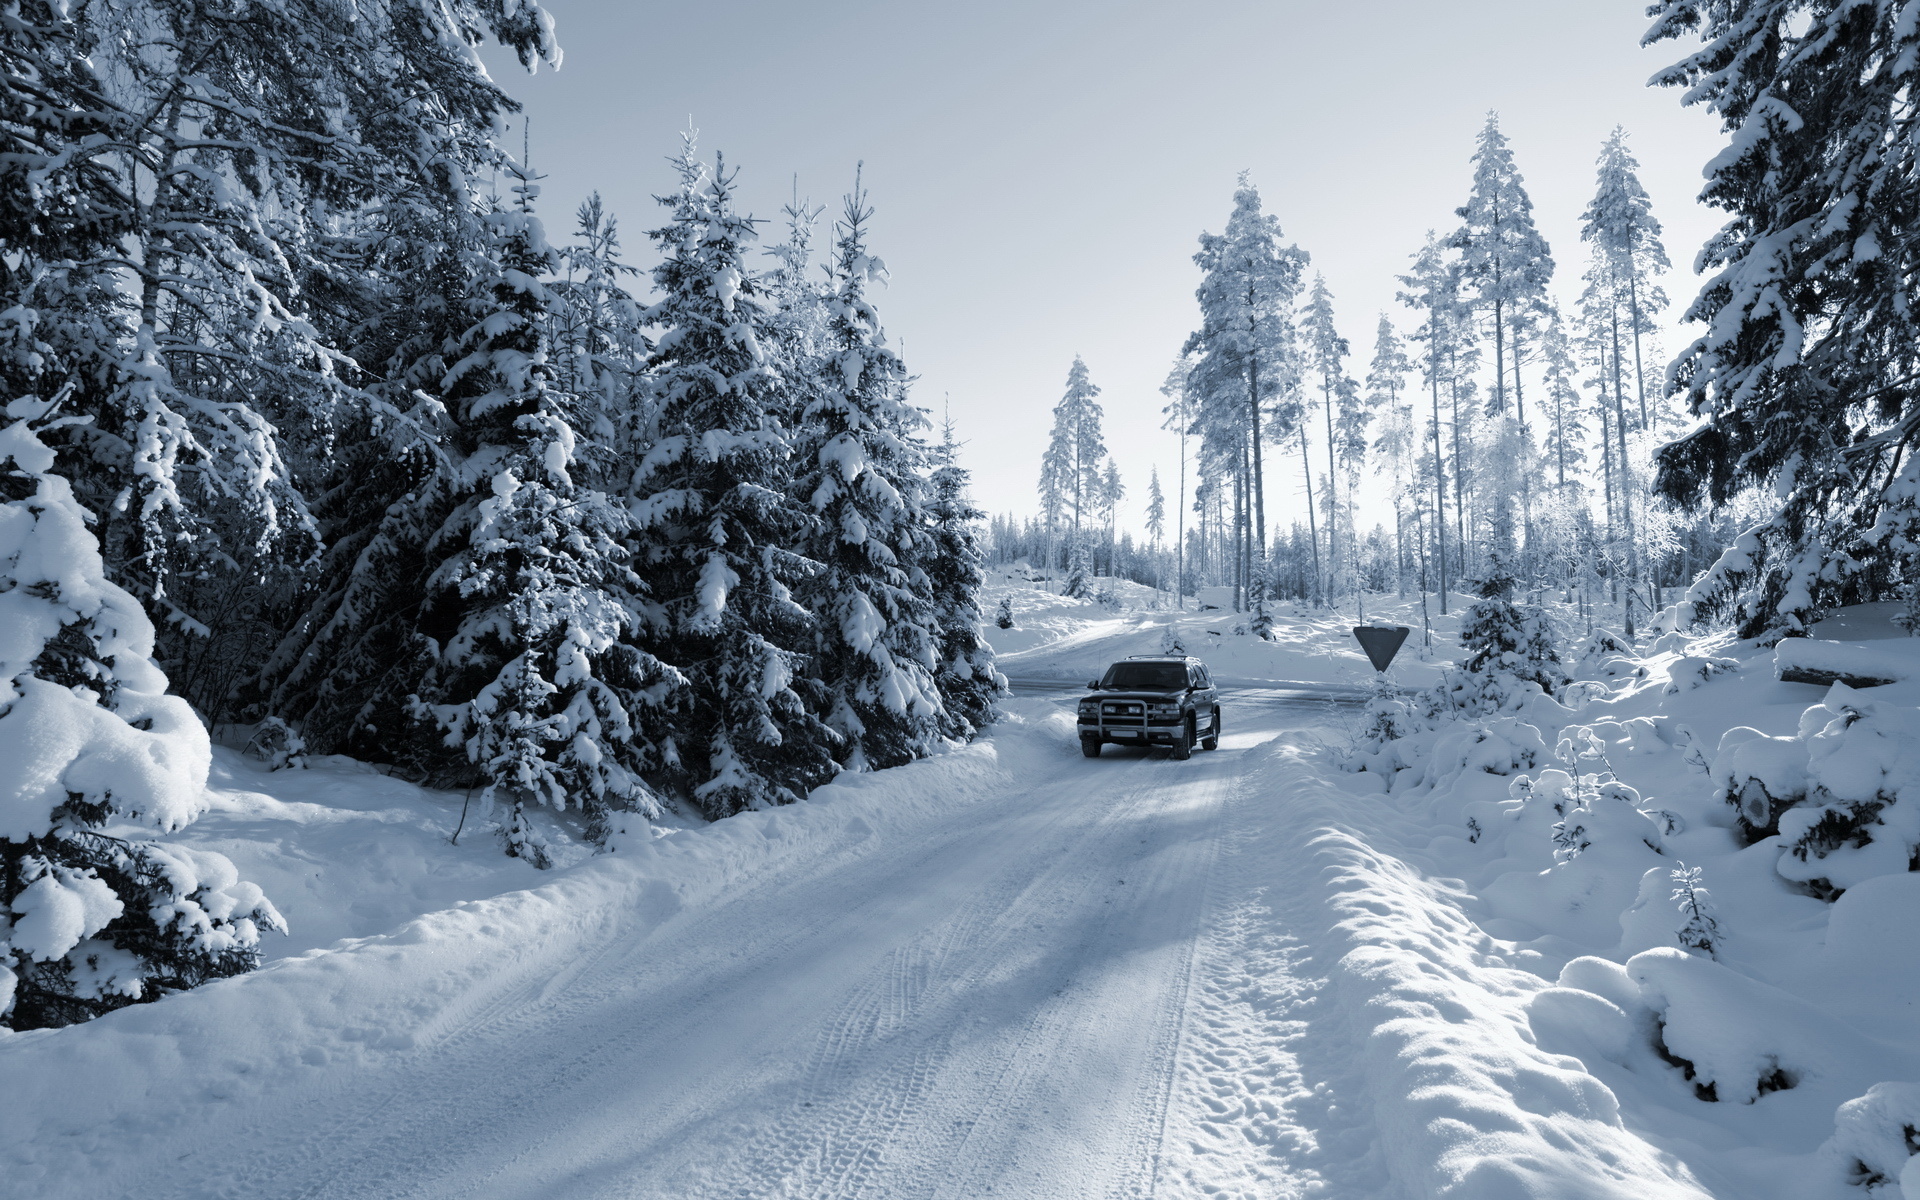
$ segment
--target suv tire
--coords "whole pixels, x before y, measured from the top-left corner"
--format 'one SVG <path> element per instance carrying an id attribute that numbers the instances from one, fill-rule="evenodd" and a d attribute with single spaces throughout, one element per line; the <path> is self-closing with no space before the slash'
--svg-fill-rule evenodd
<path id="1" fill-rule="evenodd" d="M 1173 745 L 1171 749 L 1171 757 L 1176 761 L 1184 761 L 1190 759 L 1195 739 L 1195 730 L 1193 717 L 1189 715 L 1183 723 L 1181 736 Z"/>
<path id="2" fill-rule="evenodd" d="M 1220 712 L 1217 706 L 1212 711 L 1210 728 L 1208 734 L 1200 743 L 1203 750 L 1213 751 L 1218 748 L 1221 730 L 1220 725 Z"/>
<path id="3" fill-rule="evenodd" d="M 1081 749 L 1084 756 L 1088 758 L 1096 758 L 1100 756 L 1103 741 L 1096 737 L 1091 738 L 1083 737 L 1080 741 Z"/>

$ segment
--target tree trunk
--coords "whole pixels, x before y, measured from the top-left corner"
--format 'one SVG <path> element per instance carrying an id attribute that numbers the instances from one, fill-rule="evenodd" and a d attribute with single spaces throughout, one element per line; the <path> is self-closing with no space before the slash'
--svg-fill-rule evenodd
<path id="1" fill-rule="evenodd" d="M 1317 607 L 1322 596 L 1321 569 L 1315 510 L 1312 490 L 1309 446 L 1305 431 L 1306 422 L 1301 420 L 1299 436 L 1302 459 L 1307 511 L 1309 518 L 1309 538 L 1312 549 L 1313 589 L 1312 603 Z"/>
<path id="2" fill-rule="evenodd" d="M 1630 463 L 1627 444 L 1622 373 L 1620 364 L 1621 350 L 1616 307 L 1611 326 L 1614 365 L 1615 423 L 1619 450 L 1621 515 L 1627 550 L 1627 566 L 1625 572 L 1625 593 L 1624 632 L 1630 639 L 1634 634 L 1632 610 L 1635 585 L 1638 579 L 1639 559 L 1631 509 L 1632 492 Z"/>
<path id="3" fill-rule="evenodd" d="M 1323 373 L 1323 405 L 1328 443 L 1329 472 L 1326 478 L 1326 492 L 1329 509 L 1327 602 L 1330 607 L 1337 603 L 1337 575 L 1340 561 L 1337 550 L 1338 503 L 1337 496 L 1337 467 L 1334 431 L 1331 377 Z"/>
<path id="4" fill-rule="evenodd" d="M 1445 546 L 1444 459 L 1440 417 L 1440 391 L 1436 355 L 1434 372 L 1432 376 L 1432 425 L 1435 484 L 1436 579 L 1440 596 L 1440 609 L 1442 616 L 1448 613 L 1448 603 Z"/>

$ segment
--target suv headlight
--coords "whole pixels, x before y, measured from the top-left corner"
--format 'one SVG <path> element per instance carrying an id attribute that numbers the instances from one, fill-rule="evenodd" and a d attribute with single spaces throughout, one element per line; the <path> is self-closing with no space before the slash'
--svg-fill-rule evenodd
<path id="1" fill-rule="evenodd" d="M 1078 709 L 1078 713 L 1091 715 L 1097 713 L 1098 709 L 1098 702 L 1094 700 L 1088 699 L 1079 701 Z"/>
<path id="2" fill-rule="evenodd" d="M 1166 718 L 1177 718 L 1181 712 L 1178 704 L 1158 703 L 1149 705 L 1147 710 L 1150 716 Z"/>

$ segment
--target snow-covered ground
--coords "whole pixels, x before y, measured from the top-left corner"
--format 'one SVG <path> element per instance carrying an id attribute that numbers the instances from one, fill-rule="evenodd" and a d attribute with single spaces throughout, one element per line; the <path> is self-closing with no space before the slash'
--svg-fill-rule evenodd
<path id="1" fill-rule="evenodd" d="M 1589 703 L 1420 733 L 1363 773 L 1345 752 L 1359 721 L 1351 696 L 1372 674 L 1347 633 L 1354 616 L 1280 612 L 1276 644 L 1238 633 L 1231 611 L 1173 612 L 1149 589 L 1116 584 L 1114 605 L 1065 600 L 1008 575 L 992 581 L 987 610 L 1009 597 L 1016 628 L 991 631 L 1009 676 L 1027 685 L 990 738 L 905 768 L 851 777 L 781 811 L 632 828 L 609 855 L 570 852 L 547 874 L 505 857 L 473 813 L 456 847 L 463 796 L 424 792 L 339 759 L 280 773 L 220 752 L 211 812 L 180 836 L 228 856 L 276 902 L 291 926 L 263 970 L 74 1027 L 0 1036 L 0 1196 L 839 1197 L 1689 1197 L 1896 1200 L 1919 1113 L 1919 1081 L 1920 875 L 1837 858 L 1850 890 L 1829 904 L 1787 882 L 1778 837 L 1740 849 L 1712 776 L 1743 763 L 1782 791 L 1826 762 L 1801 713 L 1824 700 L 1897 771 L 1920 681 L 1849 694 L 1773 679 L 1772 652 L 1668 638 L 1634 657 L 1593 657 Z M 1086 761 L 1074 741 L 1068 689 L 1119 655 L 1160 651 L 1171 637 L 1207 658 L 1228 689 L 1225 744 L 1186 763 L 1119 747 Z M 1637 800 L 1586 807 L 1585 850 L 1556 857 L 1548 770 L 1557 735 L 1587 727 Z M 1681 951 L 1668 875 L 1682 861 L 1699 867 L 1719 923 L 1716 959 Z M 1452 655 L 1457 601 L 1423 660 L 1418 607 L 1377 598 L 1367 613 L 1414 625 L 1394 679 L 1424 685 Z M 1914 656 L 1890 643 L 1876 662 Z"/>

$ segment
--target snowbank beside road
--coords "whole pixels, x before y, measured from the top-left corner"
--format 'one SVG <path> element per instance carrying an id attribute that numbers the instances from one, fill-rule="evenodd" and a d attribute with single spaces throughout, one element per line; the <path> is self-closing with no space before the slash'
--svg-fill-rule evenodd
<path id="1" fill-rule="evenodd" d="M 1642 1200 L 1710 1196 L 1681 1162 L 1625 1125 L 1615 1095 L 1578 1060 L 1537 1046 L 1529 1022 L 1529 1002 L 1552 987 L 1551 980 L 1511 962 L 1512 949 L 1475 927 L 1472 895 L 1416 866 L 1432 834 L 1368 776 L 1335 778 L 1327 752 L 1276 743 L 1249 785 L 1266 798 L 1264 826 L 1242 856 L 1258 860 L 1268 888 L 1297 897 L 1284 911 L 1312 926 L 1293 928 L 1332 990 L 1323 1003 L 1340 1013 L 1354 1043 L 1353 1094 L 1341 1102 L 1368 1106 L 1390 1183 L 1380 1194 L 1474 1200 L 1540 1197 Z M 1360 1194 L 1361 1182 L 1339 1163 L 1317 1163 L 1338 1195 Z"/>

